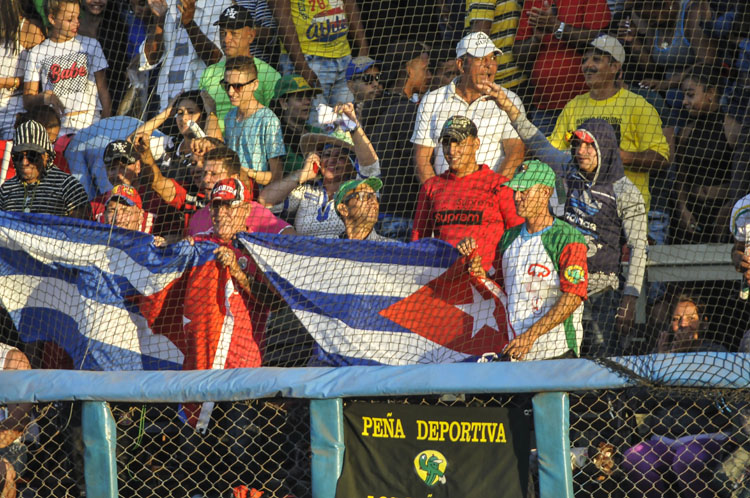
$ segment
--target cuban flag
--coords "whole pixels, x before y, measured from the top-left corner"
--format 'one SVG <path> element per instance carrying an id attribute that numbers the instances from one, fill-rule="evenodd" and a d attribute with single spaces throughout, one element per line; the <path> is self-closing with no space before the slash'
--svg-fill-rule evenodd
<path id="1" fill-rule="evenodd" d="M 276 290 L 290 306 L 316 342 L 316 363 L 330 365 L 395 365 L 473 361 L 485 352 L 500 352 L 508 342 L 503 291 L 485 280 L 479 281 L 468 274 L 465 261 L 452 246 L 435 238 L 409 243 L 358 241 L 258 234 L 242 235 L 240 239 Z"/>
<path id="2" fill-rule="evenodd" d="M 214 244 L 176 244 L 166 248 L 155 248 L 152 236 L 97 223 L 48 215 L 0 212 L 0 301 L 10 315 L 24 342 L 51 341 L 63 348 L 72 359 L 76 369 L 101 370 L 181 369 L 188 349 L 182 343 L 183 300 L 178 294 L 184 293 L 183 276 L 189 270 L 212 264 Z"/>

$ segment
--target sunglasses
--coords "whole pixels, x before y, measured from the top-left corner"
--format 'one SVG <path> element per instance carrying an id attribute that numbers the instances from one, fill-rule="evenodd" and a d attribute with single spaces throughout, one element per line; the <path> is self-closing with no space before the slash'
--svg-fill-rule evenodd
<path id="1" fill-rule="evenodd" d="M 254 82 L 258 78 L 254 78 L 244 83 L 229 83 L 223 79 L 220 82 L 220 84 L 227 93 L 231 87 L 235 92 L 239 92 L 242 88 Z"/>
<path id="2" fill-rule="evenodd" d="M 379 82 L 380 80 L 380 74 L 373 75 L 371 74 L 364 74 L 353 79 L 356 81 L 361 81 L 367 84 L 374 82 L 372 81 Z"/>
<path id="3" fill-rule="evenodd" d="M 360 191 L 355 193 L 347 195 L 343 200 L 344 203 L 348 203 L 351 200 L 355 198 L 360 202 L 364 202 L 364 201 L 373 199 L 377 199 L 377 193 L 364 191 Z"/>
<path id="4" fill-rule="evenodd" d="M 24 157 L 27 158 L 30 163 L 37 163 L 41 162 L 42 158 L 42 154 L 36 151 L 29 150 L 31 151 L 19 151 L 11 153 L 11 157 L 14 163 L 20 165 L 23 161 Z"/>

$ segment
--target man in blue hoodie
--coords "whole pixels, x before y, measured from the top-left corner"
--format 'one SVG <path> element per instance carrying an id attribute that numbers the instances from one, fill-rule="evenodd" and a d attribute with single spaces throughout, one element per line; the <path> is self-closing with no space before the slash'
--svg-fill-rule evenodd
<path id="1" fill-rule="evenodd" d="M 499 107 L 507 113 L 516 131 L 534 156 L 552 167 L 558 178 L 556 196 L 551 202 L 552 212 L 583 232 L 588 246 L 587 258 L 589 274 L 588 298 L 584 310 L 584 355 L 598 356 L 622 353 L 621 346 L 634 323 L 636 302 L 641 291 L 646 268 L 647 218 L 644 200 L 639 190 L 625 175 L 617 138 L 613 126 L 601 119 L 587 119 L 570 136 L 571 152 L 559 151 L 546 138 L 507 97 L 503 89 L 493 83 L 488 83 L 486 91 L 497 101 Z M 620 269 L 623 241 L 630 249 L 627 269 L 622 276 Z M 620 337 L 611 336 L 616 332 Z"/>

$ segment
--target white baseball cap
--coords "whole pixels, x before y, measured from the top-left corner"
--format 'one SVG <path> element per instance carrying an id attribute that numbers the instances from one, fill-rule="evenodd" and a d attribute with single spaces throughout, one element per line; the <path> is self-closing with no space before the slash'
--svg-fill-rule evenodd
<path id="1" fill-rule="evenodd" d="M 623 63 L 625 60 L 626 55 L 623 47 L 617 39 L 609 35 L 603 34 L 593 40 L 590 44 L 591 46 L 608 54 L 618 62 Z"/>
<path id="2" fill-rule="evenodd" d="M 496 47 L 488 35 L 482 32 L 474 32 L 462 38 L 459 42 L 456 48 L 456 54 L 459 58 L 467 54 L 480 58 L 492 53 L 502 55 L 502 51 Z"/>

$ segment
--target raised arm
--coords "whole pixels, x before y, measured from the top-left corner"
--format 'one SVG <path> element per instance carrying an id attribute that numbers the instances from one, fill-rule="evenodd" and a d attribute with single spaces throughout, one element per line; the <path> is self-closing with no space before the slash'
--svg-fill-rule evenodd
<path id="1" fill-rule="evenodd" d="M 135 149 L 139 153 L 142 166 L 142 173 L 146 178 L 151 180 L 150 183 L 152 189 L 158 195 L 167 203 L 173 202 L 177 194 L 177 190 L 174 182 L 164 177 L 153 157 L 150 147 L 150 135 L 146 134 L 137 134 L 133 141 Z"/>
<path id="2" fill-rule="evenodd" d="M 564 170 L 564 165 L 569 162 L 570 156 L 567 152 L 558 150 L 549 141 L 513 102 L 501 86 L 491 82 L 483 85 L 483 90 L 495 100 L 499 108 L 508 114 L 511 123 L 526 147 L 540 160 L 550 165 L 557 174 L 562 174 Z"/>
<path id="3" fill-rule="evenodd" d="M 279 180 L 268 184 L 261 192 L 258 199 L 259 203 L 265 206 L 272 206 L 281 203 L 297 187 L 313 179 L 317 176 L 316 167 L 316 163 L 319 167 L 321 161 L 319 156 L 315 153 L 307 155 L 302 169 L 293 172 Z"/>
<path id="4" fill-rule="evenodd" d="M 222 52 L 202 31 L 195 21 L 194 18 L 196 8 L 195 4 L 197 0 L 183 0 L 178 4 L 178 8 L 181 14 L 181 22 L 186 31 L 195 51 L 206 66 L 217 63 L 222 57 Z"/>

